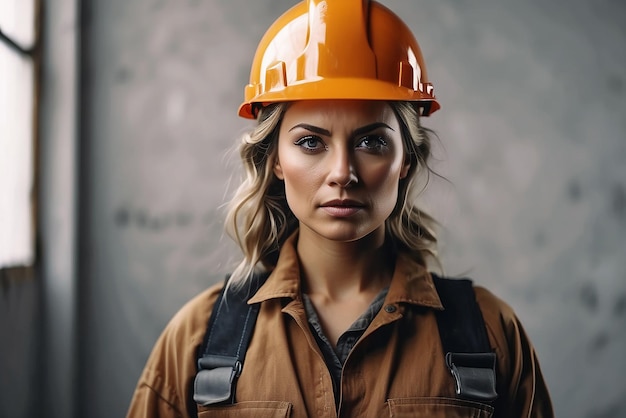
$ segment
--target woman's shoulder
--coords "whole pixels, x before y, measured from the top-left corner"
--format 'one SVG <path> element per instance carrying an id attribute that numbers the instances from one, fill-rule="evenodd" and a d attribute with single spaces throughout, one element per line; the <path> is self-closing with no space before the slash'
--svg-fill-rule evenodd
<path id="1" fill-rule="evenodd" d="M 163 335 L 169 334 L 188 339 L 196 340 L 198 337 L 202 339 L 206 330 L 207 324 L 215 303 L 223 286 L 223 283 L 218 283 L 211 286 L 195 296 L 182 306 L 178 311 L 171 319 L 165 328 Z"/>
<path id="2" fill-rule="evenodd" d="M 549 394 L 544 381 L 534 347 L 515 311 L 509 304 L 482 286 L 474 286 L 476 299 L 482 313 L 491 345 L 497 356 L 499 405 L 505 411 L 501 416 L 538 416 L 553 417 Z"/>
<path id="3" fill-rule="evenodd" d="M 169 357 L 173 355 L 177 358 L 194 357 L 196 349 L 203 341 L 210 315 L 223 285 L 219 283 L 210 287 L 195 296 L 182 306 L 166 325 L 153 348 L 147 367 L 160 368 L 173 360 Z M 195 363 L 194 359 L 190 358 L 191 363 Z"/>
<path id="4" fill-rule="evenodd" d="M 515 311 L 509 304 L 489 290 L 481 286 L 474 286 L 475 293 L 477 302 L 481 310 L 491 344 L 500 355 L 508 357 L 517 357 L 519 351 L 523 351 L 532 350 L 532 346 L 520 321 Z"/>
<path id="5" fill-rule="evenodd" d="M 486 321 L 489 319 L 503 321 L 507 322 L 515 319 L 515 313 L 512 307 L 506 302 L 487 288 L 479 285 L 475 285 L 474 288 L 477 302 Z"/>
<path id="6" fill-rule="evenodd" d="M 198 294 L 186 303 L 171 319 L 165 327 L 153 348 L 138 383 L 128 416 L 148 416 L 150 411 L 167 411 L 158 416 L 170 416 L 173 410 L 180 414 L 187 409 L 187 400 L 191 397 L 189 384 L 196 372 L 196 353 L 204 338 L 209 317 L 223 285 L 221 283 L 212 286 Z"/>

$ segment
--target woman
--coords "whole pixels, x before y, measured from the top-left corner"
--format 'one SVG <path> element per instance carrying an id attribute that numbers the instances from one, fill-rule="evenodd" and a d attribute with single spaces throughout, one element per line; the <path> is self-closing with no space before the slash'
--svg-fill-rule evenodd
<path id="1" fill-rule="evenodd" d="M 444 306 L 435 283 L 452 281 L 435 277 L 428 272 L 428 262 L 436 262 L 435 222 L 415 205 L 416 196 L 429 172 L 430 139 L 428 130 L 420 125 L 420 118 L 438 109 L 417 42 L 401 19 L 380 4 L 361 0 L 307 0 L 294 7 L 276 21 L 259 45 L 239 115 L 259 120 L 255 129 L 244 137 L 239 149 L 247 175 L 230 204 L 225 227 L 243 251 L 243 260 L 234 271 L 226 287 L 250 290 L 249 304 L 259 306 L 257 322 L 246 350 L 244 368 L 237 370 L 236 393 L 227 403 L 194 402 L 194 380 L 208 322 L 223 285 L 214 286 L 187 304 L 170 322 L 156 345 L 140 379 L 128 415 L 132 417 L 246 416 L 265 417 L 406 416 L 429 417 L 553 417 L 550 400 L 533 348 L 511 308 L 483 288 L 474 289 L 495 366 L 482 369 L 498 395 L 473 396 L 460 390 L 467 376 L 480 387 L 485 381 L 445 357 L 443 338 L 449 331 L 438 322 L 438 312 L 460 310 L 452 305 Z M 270 273 L 259 290 L 250 291 L 254 270 Z"/>

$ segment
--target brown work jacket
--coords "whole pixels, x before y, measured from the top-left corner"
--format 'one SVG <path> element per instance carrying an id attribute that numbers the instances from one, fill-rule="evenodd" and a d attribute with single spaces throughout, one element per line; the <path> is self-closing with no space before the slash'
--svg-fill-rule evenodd
<path id="1" fill-rule="evenodd" d="M 350 417 L 553 417 L 552 407 L 535 352 L 519 321 L 510 307 L 485 289 L 476 286 L 476 296 L 486 323 L 490 343 L 497 356 L 497 383 L 498 399 L 491 405 L 457 399 L 453 377 L 447 368 L 434 314 L 435 310 L 443 309 L 429 273 L 403 253 L 398 255 L 394 273 L 384 305 L 352 350 L 343 367 L 339 406 L 336 410 L 331 376 L 308 322 L 302 300 L 298 258 L 293 237 L 283 246 L 276 269 L 249 302 L 261 302 L 261 308 L 242 372 L 236 387 L 236 405 L 199 408 L 192 400 L 198 347 L 202 344 L 208 320 L 221 287 L 217 285 L 194 298 L 175 315 L 156 343 L 137 385 L 127 417 L 200 417 L 291 417 L 295 418 Z"/>

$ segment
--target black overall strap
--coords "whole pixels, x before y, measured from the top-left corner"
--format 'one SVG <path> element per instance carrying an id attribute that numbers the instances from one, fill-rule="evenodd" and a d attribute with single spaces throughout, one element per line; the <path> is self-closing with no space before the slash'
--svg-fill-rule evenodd
<path id="1" fill-rule="evenodd" d="M 267 274 L 253 276 L 245 285 L 240 287 L 224 286 L 217 300 L 208 323 L 207 330 L 198 361 L 198 370 L 194 384 L 194 401 L 203 406 L 222 403 L 234 403 L 236 383 L 242 369 L 245 356 L 254 328 L 261 304 L 248 304 L 247 301 L 250 296 L 254 295 L 267 278 Z"/>
<path id="2" fill-rule="evenodd" d="M 465 399 L 490 402 L 496 399 L 497 395 L 495 387 L 495 353 L 491 350 L 483 318 L 475 298 L 472 283 L 469 279 L 446 279 L 432 276 L 445 310 L 435 312 L 447 365 L 455 379 L 457 395 Z M 267 278 L 267 274 L 252 277 L 248 285 L 239 288 L 229 287 L 227 292 L 223 289 L 217 300 L 210 318 L 201 351 L 198 356 L 198 370 L 194 386 L 194 401 L 203 406 L 224 403 L 234 403 L 236 383 L 242 369 L 245 356 L 258 314 L 260 304 L 247 305 L 248 298 L 258 290 Z"/>
<path id="3" fill-rule="evenodd" d="M 468 279 L 452 279 L 440 278 L 433 274 L 434 283 L 445 310 L 436 312 L 436 316 L 441 340 L 446 358 L 447 365 L 455 379 L 456 391 L 458 396 L 465 399 L 487 402 L 497 399 L 495 369 L 496 356 L 490 346 L 483 317 L 475 297 L 472 281 Z"/>

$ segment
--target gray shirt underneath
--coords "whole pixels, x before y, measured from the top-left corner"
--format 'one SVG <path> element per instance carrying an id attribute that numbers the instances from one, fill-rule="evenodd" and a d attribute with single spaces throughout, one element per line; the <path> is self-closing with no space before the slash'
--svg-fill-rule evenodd
<path id="1" fill-rule="evenodd" d="M 374 299 L 368 308 L 339 338 L 335 349 L 323 332 L 318 316 L 312 303 L 308 295 L 303 294 L 303 300 L 309 324 L 315 336 L 332 378 L 335 403 L 337 407 L 339 404 L 339 389 L 341 386 L 341 375 L 343 366 L 352 348 L 370 324 L 382 306 L 389 289 L 388 287 L 382 290 Z"/>

